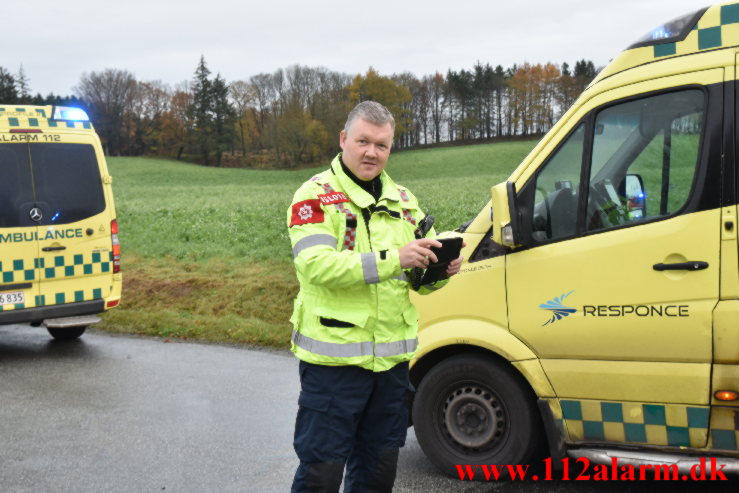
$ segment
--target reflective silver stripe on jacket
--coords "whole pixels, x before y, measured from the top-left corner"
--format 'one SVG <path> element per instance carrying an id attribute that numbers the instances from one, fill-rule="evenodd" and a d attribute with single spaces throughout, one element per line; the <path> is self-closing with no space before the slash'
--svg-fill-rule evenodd
<path id="1" fill-rule="evenodd" d="M 345 358 L 363 356 L 373 356 L 373 344 L 371 341 L 367 342 L 349 343 L 333 343 L 315 340 L 300 333 L 293 330 L 292 339 L 295 344 L 306 351 L 325 356 L 334 357 L 343 357 Z"/>
<path id="2" fill-rule="evenodd" d="M 417 338 L 387 343 L 379 343 L 374 346 L 374 354 L 373 352 L 373 342 L 343 343 L 335 343 L 319 341 L 293 330 L 292 335 L 292 339 L 295 344 L 301 348 L 312 353 L 332 357 L 346 357 L 344 358 L 366 356 L 388 357 L 401 355 L 415 351 L 418 346 L 418 340 Z"/>
<path id="3" fill-rule="evenodd" d="M 301 251 L 314 246 L 325 245 L 329 246 L 335 249 L 338 241 L 336 237 L 326 234 L 316 234 L 314 235 L 306 236 L 298 241 L 293 248 L 293 252 L 294 258 L 298 256 Z"/>
<path id="4" fill-rule="evenodd" d="M 393 277 L 392 279 L 408 282 L 409 282 L 409 279 L 405 272 L 406 271 L 402 271 L 400 275 L 401 276 Z"/>
<path id="5" fill-rule="evenodd" d="M 361 256 L 362 265 L 365 283 L 368 284 L 379 283 L 380 281 L 376 257 L 375 253 L 362 253 Z"/>
<path id="6" fill-rule="evenodd" d="M 375 345 L 375 356 L 380 357 L 387 357 L 401 355 L 415 351 L 418 345 L 418 338 L 404 340 L 388 343 L 379 343 Z"/>

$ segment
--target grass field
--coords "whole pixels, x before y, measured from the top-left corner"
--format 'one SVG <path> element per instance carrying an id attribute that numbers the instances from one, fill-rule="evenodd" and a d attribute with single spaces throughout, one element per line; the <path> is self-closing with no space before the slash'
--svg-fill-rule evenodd
<path id="1" fill-rule="evenodd" d="M 193 339 L 286 347 L 289 341 L 290 327 L 288 322 L 297 286 L 291 263 L 291 249 L 286 228 L 286 212 L 294 192 L 304 181 L 323 168 L 292 171 L 275 171 L 209 168 L 172 161 L 142 158 L 109 158 L 123 249 L 124 294 L 121 307 L 106 313 L 101 328 L 114 331 Z M 391 157 L 387 170 L 395 181 L 408 187 L 417 195 L 423 209 L 437 218 L 437 231 L 453 229 L 474 216 L 489 199 L 490 187 L 504 180 L 536 143 L 531 141 L 400 152 Z"/>

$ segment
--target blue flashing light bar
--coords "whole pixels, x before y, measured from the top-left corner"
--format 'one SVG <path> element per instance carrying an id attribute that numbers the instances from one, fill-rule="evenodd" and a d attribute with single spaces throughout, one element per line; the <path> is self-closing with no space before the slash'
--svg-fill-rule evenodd
<path id="1" fill-rule="evenodd" d="M 652 31 L 648 37 L 651 37 L 651 40 L 658 40 L 667 39 L 672 37 L 677 34 L 668 30 L 666 26 L 660 26 Z"/>
<path id="2" fill-rule="evenodd" d="M 634 44 L 629 47 L 629 49 L 640 47 L 650 46 L 673 42 L 682 41 L 696 25 L 698 21 L 706 11 L 707 7 L 698 11 L 683 16 L 666 23 L 652 30 L 647 34 L 641 38 Z"/>
<path id="3" fill-rule="evenodd" d="M 58 106 L 54 107 L 53 120 L 80 121 L 90 121 L 89 117 L 85 111 L 79 108 L 69 107 Z"/>

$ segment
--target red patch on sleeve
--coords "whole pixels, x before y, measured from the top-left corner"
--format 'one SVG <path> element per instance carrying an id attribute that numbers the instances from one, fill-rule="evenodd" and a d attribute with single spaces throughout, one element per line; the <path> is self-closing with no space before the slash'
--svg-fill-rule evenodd
<path id="1" fill-rule="evenodd" d="M 333 192 L 321 195 L 317 195 L 322 204 L 326 205 L 330 205 L 332 204 L 350 202 L 350 199 L 342 192 Z"/>
<path id="2" fill-rule="evenodd" d="M 324 220 L 324 214 L 321 208 L 321 201 L 318 199 L 312 199 L 299 202 L 292 205 L 292 213 L 290 227 L 297 225 L 312 223 L 322 223 Z"/>

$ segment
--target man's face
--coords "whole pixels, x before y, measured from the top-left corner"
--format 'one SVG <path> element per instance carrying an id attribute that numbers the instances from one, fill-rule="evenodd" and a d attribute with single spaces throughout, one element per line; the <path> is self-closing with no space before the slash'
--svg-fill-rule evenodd
<path id="1" fill-rule="evenodd" d="M 340 134 L 340 146 L 343 152 L 342 157 L 344 163 L 355 176 L 364 181 L 370 181 L 379 175 L 386 166 L 393 139 L 393 129 L 390 123 L 379 125 L 369 122 L 361 118 L 356 118 L 348 130 L 342 130 Z"/>

